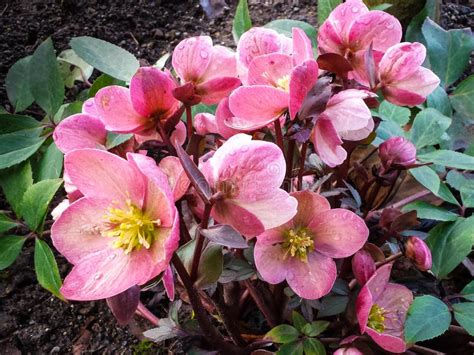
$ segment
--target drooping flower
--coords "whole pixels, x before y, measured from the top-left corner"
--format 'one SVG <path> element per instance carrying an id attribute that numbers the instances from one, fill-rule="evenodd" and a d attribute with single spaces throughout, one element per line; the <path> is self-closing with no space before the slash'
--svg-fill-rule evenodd
<path id="1" fill-rule="evenodd" d="M 250 135 L 242 134 L 236 134 L 228 140 L 205 162 L 200 164 L 200 168 L 214 192 L 221 193 L 222 199 L 216 202 L 211 214 L 215 220 L 221 223 L 230 225 L 247 237 L 253 237 L 268 229 L 278 226 L 286 222 L 295 215 L 297 201 L 280 187 L 284 179 L 286 168 L 285 160 L 281 151 L 275 144 L 262 141 L 253 141 Z M 275 208 L 279 210 L 275 214 Z"/>
<path id="2" fill-rule="evenodd" d="M 402 285 L 391 283 L 389 281 L 392 264 L 387 264 L 378 269 L 362 288 L 356 301 L 356 313 L 361 333 L 367 333 L 379 346 L 388 351 L 396 353 L 403 353 L 406 349 L 406 344 L 403 337 L 404 331 L 404 325 L 408 309 L 413 299 L 413 294 L 408 288 Z"/>
<path id="3" fill-rule="evenodd" d="M 359 285 L 363 286 L 371 276 L 372 276 L 376 269 L 375 263 L 370 253 L 364 250 L 359 250 L 353 257 L 351 262 L 354 275 Z"/>
<path id="4" fill-rule="evenodd" d="M 350 256 L 360 249 L 367 240 L 369 232 L 363 220 L 354 213 L 344 209 L 331 209 L 328 201 L 320 195 L 309 191 L 303 191 L 290 194 L 298 201 L 298 212 L 289 222 L 258 235 L 254 253 L 256 268 L 264 280 L 272 284 L 278 284 L 286 279 L 291 289 L 299 296 L 308 299 L 317 299 L 329 293 L 336 279 L 336 265 L 333 258 L 342 258 Z"/>
<path id="5" fill-rule="evenodd" d="M 408 167 L 414 165 L 416 162 L 416 146 L 412 142 L 407 139 L 403 137 L 392 137 L 383 142 L 379 147 L 379 156 L 383 166 L 387 171 L 392 165 L 402 167 Z"/>
<path id="6" fill-rule="evenodd" d="M 430 249 L 424 241 L 414 236 L 412 236 L 407 239 L 405 246 L 406 250 L 405 255 L 411 260 L 412 260 L 415 265 L 419 270 L 424 271 L 431 269 L 432 265 L 432 257 Z"/>
<path id="7" fill-rule="evenodd" d="M 342 146 L 342 139 L 346 140 L 355 141 L 363 139 L 369 135 L 373 129 L 374 123 L 369 109 L 363 100 L 366 98 L 377 96 L 367 91 L 349 89 L 340 92 L 329 99 L 325 111 L 318 118 L 312 133 L 312 140 L 316 151 L 323 162 L 329 166 L 334 167 L 342 163 L 347 158 L 347 153 Z"/>
<path id="8" fill-rule="evenodd" d="M 172 61 L 173 67 L 180 78 L 182 84 L 191 83 L 194 89 L 194 95 L 198 96 L 204 104 L 209 105 L 218 103 L 223 98 L 229 95 L 231 91 L 240 85 L 240 79 L 237 78 L 237 71 L 236 56 L 234 52 L 227 48 L 219 45 L 213 46 L 212 39 L 208 36 L 199 36 L 186 39 L 180 42 L 173 52 Z"/>
<path id="9" fill-rule="evenodd" d="M 65 298 L 76 300 L 93 300 L 107 298 L 118 294 L 135 285 L 141 285 L 165 270 L 173 253 L 178 246 L 179 232 L 178 216 L 166 177 L 152 159 L 140 154 L 127 154 L 128 161 L 103 150 L 89 149 L 73 150 L 65 156 L 65 170 L 71 181 L 84 196 L 68 206 L 53 225 L 51 234 L 54 246 L 75 266 L 64 281 L 61 291 Z"/>
<path id="10" fill-rule="evenodd" d="M 194 117 L 193 124 L 195 128 L 197 133 L 201 135 L 212 134 L 217 134 L 227 139 L 236 134 L 241 132 L 228 126 L 225 122 L 232 122 L 234 116 L 229 108 L 229 98 L 225 98 L 220 101 L 217 107 L 215 115 L 208 113 L 199 113 Z"/>

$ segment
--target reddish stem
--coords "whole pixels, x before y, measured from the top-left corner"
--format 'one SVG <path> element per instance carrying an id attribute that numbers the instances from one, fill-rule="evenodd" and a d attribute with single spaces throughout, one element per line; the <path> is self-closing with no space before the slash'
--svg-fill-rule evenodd
<path id="1" fill-rule="evenodd" d="M 302 146 L 301 153 L 300 164 L 298 172 L 297 185 L 297 189 L 299 192 L 302 188 L 303 175 L 304 171 L 304 167 L 306 155 L 308 144 L 308 142 L 304 142 Z"/>
<path id="2" fill-rule="evenodd" d="M 191 278 L 194 282 L 197 277 L 197 273 L 200 260 L 204 243 L 204 237 L 199 231 L 197 238 L 196 245 L 193 257 L 191 272 Z M 213 205 L 211 204 L 206 204 L 205 207 L 202 220 L 201 219 L 200 228 L 203 229 L 207 229 L 210 215 Z"/>
<path id="3" fill-rule="evenodd" d="M 276 137 L 276 142 L 277 144 L 280 148 L 284 155 L 284 149 L 283 136 L 282 129 L 280 121 L 280 117 L 278 117 L 274 122 L 275 131 Z"/>
<path id="4" fill-rule="evenodd" d="M 159 322 L 159 318 L 158 318 L 141 302 L 140 301 L 137 307 L 137 313 L 144 318 L 150 321 L 153 325 L 158 326 Z"/>
<path id="5" fill-rule="evenodd" d="M 190 140 L 194 132 L 193 122 L 192 115 L 191 106 L 186 105 L 185 108 L 186 112 L 186 116 L 187 134 L 189 140 Z"/>

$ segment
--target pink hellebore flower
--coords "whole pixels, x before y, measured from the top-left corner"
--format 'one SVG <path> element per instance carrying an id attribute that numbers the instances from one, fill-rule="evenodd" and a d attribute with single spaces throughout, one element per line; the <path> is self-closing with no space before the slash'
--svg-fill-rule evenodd
<path id="1" fill-rule="evenodd" d="M 419 270 L 423 271 L 427 271 L 431 269 L 432 265 L 432 257 L 430 249 L 424 241 L 414 236 L 412 236 L 407 239 L 405 247 L 406 249 L 405 255 L 411 260 L 412 260 L 415 265 Z"/>
<path id="2" fill-rule="evenodd" d="M 368 251 L 364 250 L 359 250 L 353 257 L 351 263 L 353 272 L 356 279 L 359 285 L 363 286 L 374 273 L 376 269 L 375 263 L 371 255 Z"/>
<path id="3" fill-rule="evenodd" d="M 355 347 L 342 347 L 344 348 L 340 348 L 334 352 L 334 355 L 364 355 L 360 350 Z"/>
<path id="4" fill-rule="evenodd" d="M 403 337 L 404 329 L 404 325 L 408 309 L 413 300 L 413 294 L 407 287 L 397 284 L 389 283 L 389 280 L 392 264 L 387 264 L 378 269 L 362 288 L 356 301 L 356 313 L 361 333 L 366 333 L 381 347 L 385 350 L 396 353 L 403 353 L 406 349 L 406 344 Z"/>
<path id="5" fill-rule="evenodd" d="M 269 230 L 257 236 L 257 241 L 255 245 L 255 258 L 256 268 L 264 280 L 272 284 L 278 284 L 286 279 L 291 289 L 299 296 L 308 299 L 317 299 L 329 293 L 335 281 L 337 272 L 333 258 L 344 258 L 353 254 L 361 248 L 367 240 L 369 232 L 363 220 L 354 213 L 344 209 L 331 209 L 328 201 L 320 195 L 306 190 L 301 192 L 296 192 L 291 194 L 298 202 L 298 212 L 290 221 L 285 224 Z"/>
<path id="6" fill-rule="evenodd" d="M 182 84 L 190 83 L 194 85 L 194 93 L 199 96 L 204 104 L 208 105 L 217 103 L 223 98 L 229 95 L 231 91 L 240 85 L 240 81 L 237 77 L 236 57 L 234 52 L 227 48 L 219 45 L 213 46 L 212 39 L 208 36 L 198 36 L 186 39 L 180 42 L 173 52 L 172 61 L 173 67 L 180 78 Z"/>
<path id="7" fill-rule="evenodd" d="M 180 102 L 174 98 L 172 91 L 177 86 L 169 72 L 165 72 L 153 67 L 141 67 L 132 78 L 130 84 L 130 88 L 113 85 L 100 89 L 95 96 L 94 100 L 96 112 L 104 124 L 107 130 L 116 133 L 134 133 L 142 135 L 148 135 L 152 134 L 156 131 L 157 121 L 164 121 L 173 116 L 179 108 Z"/>
<path id="8" fill-rule="evenodd" d="M 75 266 L 64 281 L 61 291 L 65 298 L 75 300 L 94 300 L 112 297 L 134 286 L 143 284 L 166 269 L 173 253 L 178 246 L 179 232 L 178 216 L 166 177 L 152 159 L 140 154 L 127 154 L 128 161 L 103 150 L 89 149 L 73 150 L 65 156 L 65 170 L 72 182 L 84 196 L 68 206 L 52 226 L 51 236 L 55 247 Z"/>
<path id="9" fill-rule="evenodd" d="M 173 196 L 175 201 L 179 200 L 187 191 L 190 185 L 190 181 L 185 172 L 180 161 L 178 157 L 172 156 L 167 156 L 161 160 L 159 164 L 159 168 L 164 172 L 168 179 L 168 182 L 171 188 Z"/>
<path id="10" fill-rule="evenodd" d="M 426 48 L 420 43 L 411 43 L 405 42 L 392 46 L 383 56 L 378 67 L 379 85 L 385 98 L 390 102 L 397 105 L 403 105 L 414 106 L 423 103 L 428 95 L 438 87 L 440 80 L 432 71 L 421 66 L 426 56 Z"/>
<path id="11" fill-rule="evenodd" d="M 291 120 L 295 118 L 308 92 L 316 83 L 319 72 L 318 64 L 313 58 L 311 43 L 305 32 L 298 28 L 293 28 L 293 49 L 292 54 L 278 53 L 271 53 L 255 57 L 249 64 L 248 71 L 248 86 L 239 87 L 229 96 L 229 106 L 236 119 L 227 124 L 234 128 L 248 131 L 261 128 L 272 122 L 288 109 Z"/>
<path id="12" fill-rule="evenodd" d="M 374 123 L 369 109 L 363 100 L 370 97 L 375 97 L 376 95 L 367 91 L 352 89 L 342 91 L 331 97 L 327 104 L 325 111 L 318 117 L 312 133 L 312 139 L 315 149 L 322 161 L 330 167 L 334 167 L 342 163 L 347 158 L 347 153 L 342 147 L 342 139 L 353 141 L 364 139 L 371 133 L 374 127 Z"/>
<path id="13" fill-rule="evenodd" d="M 236 134 L 240 132 L 228 126 L 226 122 L 230 122 L 235 118 L 229 108 L 229 98 L 225 98 L 221 100 L 217 107 L 215 115 L 207 113 L 200 113 L 195 116 L 193 122 L 195 128 L 197 133 L 201 135 L 212 134 L 217 134 L 221 136 L 225 139 L 227 139 Z"/>
<path id="14" fill-rule="evenodd" d="M 401 167 L 410 167 L 416 163 L 416 146 L 409 140 L 403 137 L 396 136 L 388 139 L 379 146 L 379 156 L 382 163 L 384 169 L 389 169 L 393 165 Z"/>
<path id="15" fill-rule="evenodd" d="M 262 141 L 252 141 L 251 136 L 244 134 L 237 134 L 225 142 L 214 154 L 210 159 L 199 165 L 214 192 L 222 193 L 222 200 L 218 200 L 215 204 L 211 214 L 219 223 L 228 224 L 247 237 L 253 237 L 268 229 L 278 226 L 286 222 L 296 214 L 297 201 L 280 187 L 284 179 L 286 168 L 285 160 L 281 151 L 275 144 Z"/>

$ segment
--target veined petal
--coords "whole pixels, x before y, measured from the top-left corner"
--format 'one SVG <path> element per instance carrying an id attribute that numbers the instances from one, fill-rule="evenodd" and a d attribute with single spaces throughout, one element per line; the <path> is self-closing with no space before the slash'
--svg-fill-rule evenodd
<path id="1" fill-rule="evenodd" d="M 312 139 L 316 151 L 325 164 L 331 167 L 334 167 L 341 164 L 347 158 L 347 152 L 342 147 L 342 141 L 336 131 L 330 120 L 324 116 L 320 116 L 313 130 Z"/>
<path id="2" fill-rule="evenodd" d="M 185 194 L 188 189 L 190 185 L 190 181 L 183 169 L 182 165 L 178 158 L 173 156 L 169 156 L 162 159 L 159 164 L 159 168 L 165 173 L 168 179 L 169 184 L 173 193 L 174 200 L 177 201 Z"/>
<path id="3" fill-rule="evenodd" d="M 289 77 L 293 68 L 292 59 L 290 55 L 279 53 L 271 53 L 269 54 L 260 56 L 255 58 L 249 65 L 248 80 L 248 85 L 266 85 L 285 90 L 284 85 L 288 84 Z"/>
<path id="4" fill-rule="evenodd" d="M 331 210 L 330 209 L 330 204 L 326 198 L 316 193 L 306 190 L 291 193 L 291 196 L 295 197 L 298 203 L 297 213 L 293 219 L 293 222 L 296 227 L 301 226 L 305 227 L 309 225 L 313 219 L 316 214 Z"/>
<path id="5" fill-rule="evenodd" d="M 218 105 L 216 111 L 215 117 L 215 121 L 217 128 L 218 133 L 224 138 L 227 139 L 239 133 L 239 131 L 230 127 L 225 122 L 231 120 L 234 116 L 229 107 L 229 98 L 224 98 Z"/>
<path id="6" fill-rule="evenodd" d="M 293 27 L 292 30 L 292 52 L 293 64 L 296 66 L 303 64 L 305 61 L 313 59 L 313 54 L 311 41 L 306 34 L 301 28 Z"/>
<path id="7" fill-rule="evenodd" d="M 393 46 L 388 49 L 380 61 L 379 72 L 380 79 L 383 84 L 390 85 L 391 83 L 400 81 L 404 79 L 409 79 L 412 75 L 416 73 L 425 59 L 426 55 L 426 48 L 420 43 L 412 43 L 404 42 Z"/>
<path id="8" fill-rule="evenodd" d="M 260 243 L 258 239 L 255 245 L 254 254 L 255 264 L 258 271 L 265 281 L 271 284 L 276 284 L 285 281 L 291 260 L 285 256 L 285 251 L 280 244 L 272 245 L 264 245 Z"/>
<path id="9" fill-rule="evenodd" d="M 371 328 L 367 327 L 366 332 L 381 348 L 387 351 L 394 353 L 404 353 L 406 350 L 406 344 L 404 340 L 399 337 L 393 336 L 389 334 L 379 333 Z"/>
<path id="10" fill-rule="evenodd" d="M 249 211 L 239 206 L 231 201 L 224 201 L 226 200 L 216 203 L 211 213 L 211 216 L 220 223 L 230 225 L 247 238 L 251 238 L 262 233 L 265 229 L 265 228 L 259 218 Z"/>
<path id="11" fill-rule="evenodd" d="M 239 87 L 241 83 L 239 78 L 233 77 L 217 77 L 206 81 L 200 84 L 196 88 L 196 94 L 202 98 L 202 103 L 208 105 L 217 104 L 221 100 L 229 95 L 235 88 Z"/>
<path id="12" fill-rule="evenodd" d="M 213 46 L 212 39 L 208 36 L 199 36 L 186 39 L 180 42 L 174 50 L 172 57 L 172 64 L 179 77 L 186 82 L 194 81 L 195 82 L 199 80 L 206 71 L 211 61 L 213 52 Z"/>
<path id="13" fill-rule="evenodd" d="M 310 59 L 297 66 L 292 70 L 289 85 L 289 91 L 290 95 L 289 102 L 289 108 L 290 118 L 294 119 L 300 108 L 307 94 L 316 83 L 318 78 L 319 68 L 317 62 L 314 60 Z"/>
<path id="14" fill-rule="evenodd" d="M 201 81 L 207 81 L 219 77 L 232 77 L 237 78 L 237 62 L 236 53 L 230 49 L 223 46 L 217 45 L 213 47 L 211 60 L 208 67 L 201 77 Z"/>

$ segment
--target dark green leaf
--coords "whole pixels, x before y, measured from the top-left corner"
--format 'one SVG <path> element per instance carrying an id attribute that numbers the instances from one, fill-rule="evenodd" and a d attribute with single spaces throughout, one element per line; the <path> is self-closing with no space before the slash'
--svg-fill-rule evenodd
<path id="1" fill-rule="evenodd" d="M 303 341 L 304 354 L 307 355 L 324 355 L 326 354 L 326 350 L 324 346 L 318 339 L 312 338 L 308 338 Z"/>
<path id="2" fill-rule="evenodd" d="M 435 151 L 423 154 L 417 155 L 418 160 L 422 162 L 431 162 L 435 164 L 442 165 L 448 167 L 464 170 L 474 170 L 474 157 L 461 153 L 453 151 L 447 150 L 435 150 Z"/>
<path id="3" fill-rule="evenodd" d="M 302 332 L 304 326 L 308 323 L 302 315 L 296 311 L 292 311 L 292 322 L 294 327 L 300 332 Z"/>
<path id="4" fill-rule="evenodd" d="M 295 341 L 293 342 L 292 342 L 281 345 L 279 349 L 276 354 L 279 355 L 303 355 L 303 343 L 300 341 Z"/>
<path id="5" fill-rule="evenodd" d="M 422 185 L 431 191 L 432 193 L 446 201 L 454 204 L 459 206 L 459 203 L 449 189 L 440 179 L 436 172 L 427 166 L 424 166 L 409 170 L 410 174 Z"/>
<path id="6" fill-rule="evenodd" d="M 5 79 L 5 84 L 9 100 L 15 109 L 15 112 L 19 112 L 25 110 L 35 101 L 30 89 L 29 72 L 29 65 L 31 56 L 28 56 L 17 61 L 9 70 Z"/>
<path id="7" fill-rule="evenodd" d="M 438 206 L 434 206 L 426 202 L 422 201 L 417 201 L 406 205 L 402 208 L 402 212 L 408 212 L 414 210 L 416 210 L 418 218 L 429 219 L 440 221 L 453 221 L 460 217 L 456 214 Z"/>
<path id="8" fill-rule="evenodd" d="M 120 134 L 109 132 L 107 134 L 106 147 L 107 149 L 111 149 L 123 143 L 124 143 L 133 137 L 133 134 Z"/>
<path id="9" fill-rule="evenodd" d="M 313 322 L 306 324 L 303 329 L 303 332 L 306 336 L 313 337 L 317 336 L 326 330 L 330 324 L 330 322 L 326 321 L 313 321 Z"/>
<path id="10" fill-rule="evenodd" d="M 296 20 L 288 19 L 278 19 L 267 23 L 264 27 L 272 29 L 279 33 L 284 35 L 290 38 L 292 37 L 292 28 L 295 27 L 302 29 L 310 39 L 313 47 L 316 47 L 317 43 L 316 41 L 317 33 L 316 29 L 313 26 L 306 22 Z"/>
<path id="11" fill-rule="evenodd" d="M 126 81 L 130 81 L 132 77 L 139 68 L 139 63 L 135 56 L 127 51 L 111 43 L 95 38 L 86 36 L 71 39 L 70 44 L 72 48 L 80 58 L 100 71 L 115 78 Z"/>
<path id="12" fill-rule="evenodd" d="M 385 121 L 395 122 L 398 126 L 402 126 L 409 122 L 410 116 L 410 111 L 408 108 L 395 105 L 385 100 L 379 105 L 377 115 Z"/>
<path id="13" fill-rule="evenodd" d="M 454 316 L 457 322 L 472 336 L 474 336 L 474 302 L 462 302 L 464 303 L 453 304 Z"/>
<path id="14" fill-rule="evenodd" d="M 436 109 L 444 115 L 450 117 L 452 116 L 452 108 L 450 100 L 445 90 L 439 85 L 427 98 L 427 107 Z"/>
<path id="15" fill-rule="evenodd" d="M 474 75 L 471 75 L 460 83 L 453 92 L 450 96 L 451 103 L 456 111 L 460 114 L 467 117 L 472 117 L 472 113 L 474 112 Z"/>
<path id="16" fill-rule="evenodd" d="M 0 213 L 0 234 L 5 232 L 17 226 L 17 223 L 9 218 L 9 217 L 2 213 Z"/>
<path id="17" fill-rule="evenodd" d="M 467 285 L 465 286 L 461 292 L 464 298 L 470 301 L 474 301 L 474 281 L 472 281 Z"/>
<path id="18" fill-rule="evenodd" d="M 432 339 L 444 333 L 449 327 L 451 320 L 451 315 L 447 306 L 441 300 L 429 295 L 419 297 L 415 298 L 408 311 L 408 315 L 405 324 L 405 331 L 404 335 L 407 343 L 413 344 L 420 341 Z"/>
<path id="19" fill-rule="evenodd" d="M 61 175 L 63 164 L 63 153 L 59 150 L 53 141 L 49 146 L 44 154 L 41 159 L 39 164 L 38 175 L 37 181 L 51 179 L 58 179 Z"/>
<path id="20" fill-rule="evenodd" d="M 247 0 L 239 0 L 233 22 L 232 32 L 235 43 L 239 43 L 238 42 L 243 33 L 249 30 L 252 26 L 252 24 L 249 12 Z"/>
<path id="21" fill-rule="evenodd" d="M 30 86 L 31 92 L 35 100 L 42 109 L 51 117 L 56 113 L 63 102 L 64 96 L 64 84 L 61 78 L 52 41 L 48 37 L 35 51 L 30 62 Z"/>
<path id="22" fill-rule="evenodd" d="M 427 108 L 416 115 L 411 131 L 411 140 L 416 146 L 419 149 L 429 145 L 439 144 L 443 135 L 451 124 L 451 118 L 445 116 L 435 109 L 431 108 Z"/>
<path id="23" fill-rule="evenodd" d="M 45 138 L 40 136 L 42 129 L 40 128 L 33 128 L 31 129 L 27 129 L 0 135 L 0 169 L 4 169 L 22 162 L 27 159 L 36 152 L 45 140 Z"/>
<path id="24" fill-rule="evenodd" d="M 18 218 L 22 218 L 21 209 L 21 204 L 24 194 L 33 183 L 32 172 L 31 166 L 29 162 L 24 163 L 1 172 L 0 177 L 0 183 L 7 200 Z"/>
<path id="25" fill-rule="evenodd" d="M 321 305 L 321 309 L 318 313 L 317 317 L 320 318 L 336 315 L 341 313 L 345 311 L 349 298 L 348 296 L 327 296 L 322 299 Z"/>
<path id="26" fill-rule="evenodd" d="M 49 246 L 43 241 L 37 238 L 35 242 L 34 260 L 35 270 L 38 281 L 42 287 L 46 289 L 52 293 L 59 298 L 63 299 L 63 296 L 61 295 L 59 290 L 62 284 L 57 264 L 53 254 Z"/>
<path id="27" fill-rule="evenodd" d="M 318 0 L 318 5 L 317 9 L 318 21 L 319 26 L 321 26 L 325 20 L 329 17 L 330 13 L 340 4 L 342 3 L 342 0 Z"/>
<path id="28" fill-rule="evenodd" d="M 125 86 L 125 81 L 117 79 L 113 77 L 106 74 L 102 74 L 94 81 L 90 89 L 89 88 L 88 97 L 90 98 L 94 97 L 99 90 L 105 87 L 113 85 L 121 86 Z"/>
<path id="29" fill-rule="evenodd" d="M 286 324 L 282 324 L 277 326 L 272 329 L 265 335 L 265 339 L 268 339 L 275 343 L 283 344 L 292 342 L 298 338 L 300 334 L 298 330 L 294 327 L 290 325 Z"/>
<path id="30" fill-rule="evenodd" d="M 12 236 L 0 236 L 0 271 L 10 266 L 16 259 L 21 251 L 23 245 L 26 239 L 25 237 L 16 236 L 10 235 Z"/>
<path id="31" fill-rule="evenodd" d="M 31 117 L 27 116 L 7 114 L 0 114 L 0 134 L 12 133 L 17 131 L 26 130 L 32 129 L 40 127 L 40 123 L 35 119 Z"/>
<path id="32" fill-rule="evenodd" d="M 426 42 L 424 37 L 422 33 L 422 26 L 426 18 L 429 17 L 432 19 L 439 19 L 440 11 L 440 6 L 438 0 L 426 0 L 426 3 L 423 9 L 412 19 L 407 28 L 405 36 L 405 40 L 411 42 L 418 42 L 424 44 L 426 47 Z"/>

